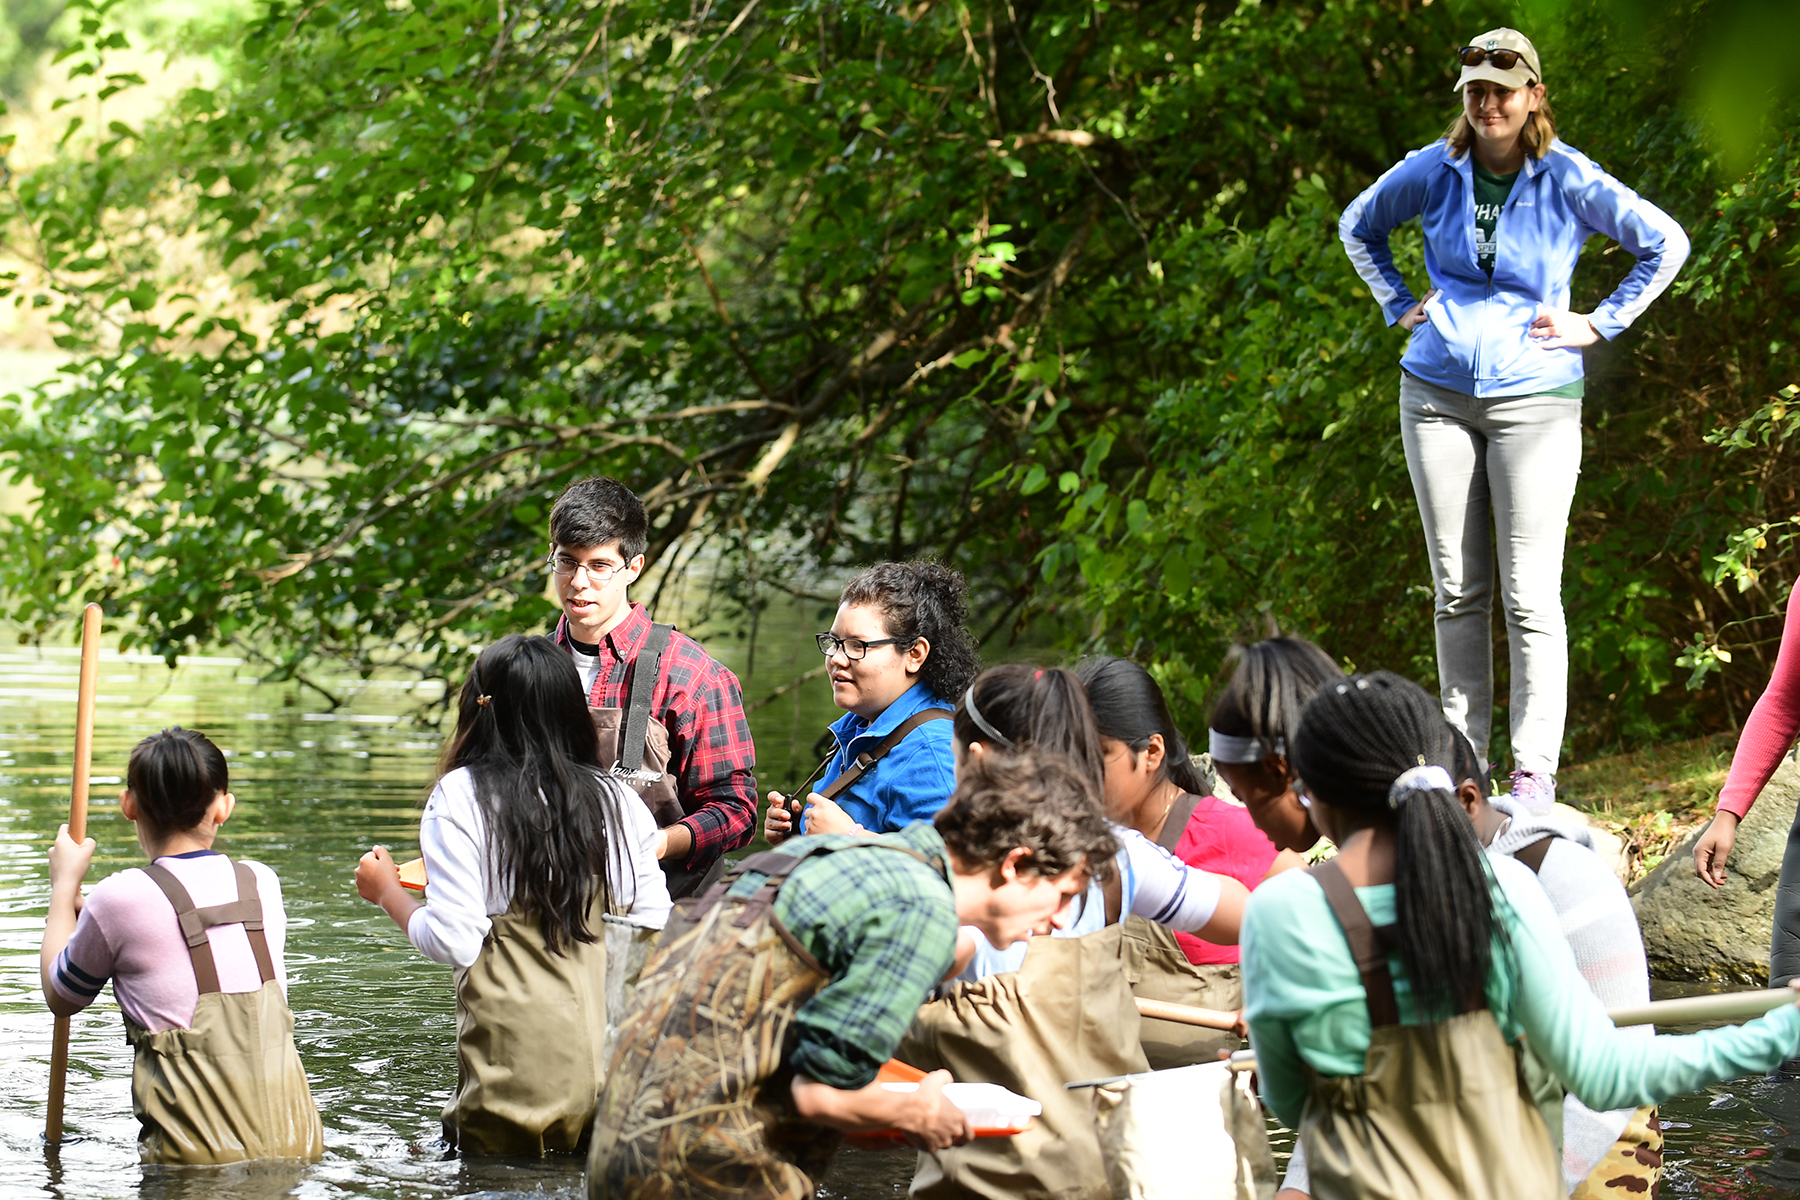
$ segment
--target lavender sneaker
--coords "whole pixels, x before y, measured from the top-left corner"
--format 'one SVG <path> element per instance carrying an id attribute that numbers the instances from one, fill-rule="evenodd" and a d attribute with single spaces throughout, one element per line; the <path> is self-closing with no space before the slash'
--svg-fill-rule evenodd
<path id="1" fill-rule="evenodd" d="M 1554 805 L 1556 798 L 1556 781 L 1553 775 L 1516 769 L 1511 776 L 1510 793 L 1514 802 L 1530 808 L 1546 809 Z"/>

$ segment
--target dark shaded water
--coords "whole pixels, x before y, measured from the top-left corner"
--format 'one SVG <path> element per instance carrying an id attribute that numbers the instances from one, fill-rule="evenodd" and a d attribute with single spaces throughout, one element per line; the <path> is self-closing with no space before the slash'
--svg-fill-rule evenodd
<path id="1" fill-rule="evenodd" d="M 159 664 L 109 655 L 102 665 L 90 827 L 101 847 L 89 882 L 141 861 L 130 826 L 117 815 L 116 800 L 126 751 L 144 733 L 175 722 L 204 729 L 230 752 L 238 807 L 221 848 L 267 862 L 283 879 L 291 925 L 288 961 L 299 1042 L 326 1128 L 327 1156 L 305 1168 L 145 1168 L 138 1165 L 129 1097 L 131 1057 L 110 992 L 74 1022 L 67 1122 L 75 1141 L 48 1153 L 41 1140 L 51 1021 L 38 992 L 37 952 L 47 891 L 43 856 L 49 835 L 66 814 L 77 663 L 73 652 L 0 652 L 0 1074 L 0 1196 L 183 1198 L 579 1194 L 581 1168 L 576 1160 L 466 1162 L 445 1158 L 438 1118 L 455 1074 L 450 973 L 415 954 L 386 918 L 356 897 L 350 876 L 359 853 L 378 840 L 412 854 L 419 803 L 431 778 L 438 736 L 410 714 L 434 697 L 395 683 L 338 682 L 350 703 L 336 713 L 292 686 L 259 685 L 233 660 L 196 660 L 172 675 Z M 1800 1188 L 1800 1083 L 1746 1079 L 1666 1105 L 1671 1165 L 1665 1196 L 1784 1197 Z M 835 711 L 821 682 L 753 713 L 764 777 L 773 785 L 804 775 L 811 743 Z M 751 698 L 817 663 L 805 639 L 816 613 L 765 627 Z M 826 1186 L 834 1195 L 868 1197 L 903 1194 L 912 1156 L 846 1152 Z M 715 650 L 742 671 L 742 648 L 721 640 Z"/>

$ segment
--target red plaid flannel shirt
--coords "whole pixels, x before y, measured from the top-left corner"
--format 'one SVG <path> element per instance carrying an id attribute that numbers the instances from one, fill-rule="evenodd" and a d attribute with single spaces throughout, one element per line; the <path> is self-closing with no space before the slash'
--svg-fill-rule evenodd
<path id="1" fill-rule="evenodd" d="M 662 655 L 651 715 L 669 730 L 670 771 L 676 775 L 678 798 L 687 815 L 681 822 L 692 834 L 694 848 L 682 866 L 695 870 L 709 865 L 727 851 L 747 845 L 754 836 L 757 807 L 754 748 L 738 681 L 733 673 L 706 653 L 697 642 L 677 630 Z M 598 646 L 602 666 L 587 702 L 593 707 L 626 707 L 629 666 L 647 641 L 652 622 L 641 604 L 631 603 L 629 615 Z M 567 615 L 559 620 L 554 637 L 559 645 L 569 645 Z"/>

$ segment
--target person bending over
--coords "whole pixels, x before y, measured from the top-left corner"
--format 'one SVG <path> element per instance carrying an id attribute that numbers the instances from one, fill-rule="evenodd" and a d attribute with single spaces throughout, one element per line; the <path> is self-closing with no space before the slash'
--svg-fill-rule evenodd
<path id="1" fill-rule="evenodd" d="M 1767 1070 L 1800 1050 L 1800 1009 L 1791 1003 L 1741 1026 L 1646 1039 L 1613 1026 L 1578 967 L 1555 910 L 1529 866 L 1512 858 L 1487 855 L 1455 796 L 1453 731 L 1422 688 L 1380 671 L 1326 686 L 1305 707 L 1291 748 L 1318 829 L 1339 848 L 1328 863 L 1272 878 L 1249 899 L 1242 942 L 1247 1015 L 1263 1100 L 1304 1144 L 1313 1196 L 1326 1200 L 1444 1197 L 1534 1200 L 1562 1194 L 1564 1184 L 1550 1133 L 1519 1068 L 1518 1043 L 1526 1036 L 1536 1056 L 1582 1102 L 1598 1112 L 1653 1103 L 1711 1082 Z"/>
<path id="2" fill-rule="evenodd" d="M 1048 922 L 1086 888 L 1090 870 L 1104 870 L 1118 848 L 1093 790 L 1069 763 L 1058 756 L 995 754 L 971 765 L 936 818 L 889 835 L 808 835 L 747 859 L 671 922 L 646 966 L 602 1092 L 587 1173 L 587 1193 L 599 1199 L 799 1200 L 813 1195 L 844 1134 L 893 1130 L 927 1153 L 962 1144 L 973 1135 L 968 1120 L 943 1095 L 948 1073 L 932 1072 L 911 1092 L 886 1091 L 875 1079 L 929 994 L 951 969 L 959 925 L 970 924 L 1003 945 Z"/>

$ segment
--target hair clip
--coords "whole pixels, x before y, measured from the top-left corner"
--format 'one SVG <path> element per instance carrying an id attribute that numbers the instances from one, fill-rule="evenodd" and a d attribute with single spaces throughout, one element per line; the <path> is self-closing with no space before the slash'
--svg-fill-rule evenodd
<path id="1" fill-rule="evenodd" d="M 479 674 L 479 659 L 471 667 L 471 680 L 477 693 L 475 701 L 478 706 L 485 708 L 490 707 L 492 697 L 484 691 Z"/>
<path id="2" fill-rule="evenodd" d="M 491 703 L 491 696 L 486 694 L 481 694 L 476 697 L 476 704 L 481 707 L 490 707 Z"/>

